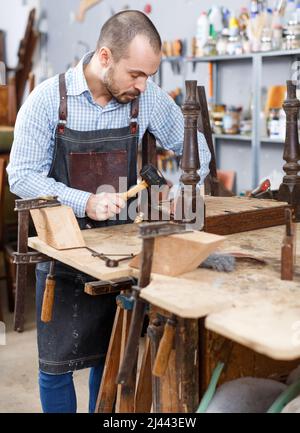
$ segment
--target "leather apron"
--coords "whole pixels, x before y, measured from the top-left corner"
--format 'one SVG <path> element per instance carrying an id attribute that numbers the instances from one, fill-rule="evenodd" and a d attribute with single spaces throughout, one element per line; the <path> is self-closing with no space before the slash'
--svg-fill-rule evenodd
<path id="1" fill-rule="evenodd" d="M 84 293 L 84 284 L 95 279 L 57 261 L 55 267 L 56 285 L 52 321 L 48 323 L 41 322 L 41 308 L 46 276 L 49 269 L 50 262 L 38 264 L 36 269 L 37 285 L 37 322 L 39 361 L 39 368 L 46 373 L 53 374 L 60 374 L 97 365 L 105 356 L 107 351 L 116 309 L 115 295 L 111 294 L 96 296 L 91 296 Z M 67 128 L 67 94 L 64 74 L 60 74 L 59 79 L 60 102 L 59 115 L 59 121 L 55 133 L 55 142 L 53 162 L 48 176 L 72 188 L 95 193 L 100 185 L 110 185 L 114 187 L 116 192 L 123 192 L 137 183 L 138 111 L 138 98 L 131 103 L 131 117 L 128 126 L 114 129 L 87 131 L 78 131 Z M 86 217 L 77 219 L 81 229 L 101 227 L 131 222 L 126 208 L 121 216 L 115 220 L 99 221 L 94 221 Z M 127 178 L 127 185 L 123 186 L 124 191 L 119 191 L 119 177 Z"/>

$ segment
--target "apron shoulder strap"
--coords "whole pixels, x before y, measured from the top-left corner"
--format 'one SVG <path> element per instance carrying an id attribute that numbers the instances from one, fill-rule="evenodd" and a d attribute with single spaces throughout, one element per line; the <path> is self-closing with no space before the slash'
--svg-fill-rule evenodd
<path id="1" fill-rule="evenodd" d="M 139 112 L 139 98 L 135 98 L 131 103 L 131 107 L 130 124 L 130 130 L 132 135 L 136 134 L 138 128 L 138 124 L 137 120 Z"/>
<path id="2" fill-rule="evenodd" d="M 65 127 L 67 120 L 67 92 L 65 78 L 65 74 L 63 73 L 59 75 L 59 90 L 60 98 L 59 113 L 58 132 L 63 134 L 65 129 Z"/>

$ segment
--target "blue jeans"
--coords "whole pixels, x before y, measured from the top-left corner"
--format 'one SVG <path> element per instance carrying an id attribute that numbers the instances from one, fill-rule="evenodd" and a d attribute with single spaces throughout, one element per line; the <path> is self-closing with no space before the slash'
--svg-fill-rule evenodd
<path id="1" fill-rule="evenodd" d="M 56 375 L 52 375 L 39 371 L 39 380 L 40 396 L 42 407 L 44 413 L 76 413 L 77 407 L 77 402 L 73 379 L 73 374 L 72 372 Z M 104 359 L 97 367 L 91 367 L 89 379 L 89 412 L 94 413 L 102 376 L 104 367 Z"/>

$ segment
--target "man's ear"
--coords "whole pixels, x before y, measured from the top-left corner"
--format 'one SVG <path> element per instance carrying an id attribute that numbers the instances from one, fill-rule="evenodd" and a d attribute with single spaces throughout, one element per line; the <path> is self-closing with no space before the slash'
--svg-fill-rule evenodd
<path id="1" fill-rule="evenodd" d="M 112 53 L 110 49 L 104 46 L 105 47 L 101 47 L 98 51 L 98 56 L 101 66 L 106 68 L 107 67 L 111 65 L 112 61 Z"/>

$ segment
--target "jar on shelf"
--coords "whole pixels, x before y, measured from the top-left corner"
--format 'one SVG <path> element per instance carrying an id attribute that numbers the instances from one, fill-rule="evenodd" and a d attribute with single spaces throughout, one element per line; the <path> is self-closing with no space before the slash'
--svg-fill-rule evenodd
<path id="1" fill-rule="evenodd" d="M 238 134 L 240 130 L 240 124 L 241 108 L 239 107 L 229 106 L 227 109 L 223 118 L 223 132 L 226 134 Z"/>
<path id="2" fill-rule="evenodd" d="M 267 132 L 269 137 L 275 139 L 279 139 L 280 137 L 280 109 L 274 108 L 269 109 L 269 113 L 267 121 Z"/>
<path id="3" fill-rule="evenodd" d="M 216 45 L 216 41 L 214 37 L 210 36 L 209 36 L 207 41 L 203 48 L 203 55 L 206 56 L 213 56 L 218 54 L 217 51 Z"/>
<path id="4" fill-rule="evenodd" d="M 215 134 L 222 134 L 223 132 L 223 118 L 226 110 L 226 106 L 222 104 L 217 104 L 213 105 L 210 113 L 211 123 L 212 129 Z"/>
<path id="5" fill-rule="evenodd" d="M 291 23 L 286 28 L 284 32 L 283 45 L 283 49 L 288 50 L 299 49 L 300 47 L 300 26 L 299 24 Z"/>
<path id="6" fill-rule="evenodd" d="M 264 28 L 262 32 L 261 39 L 260 50 L 263 52 L 267 52 L 272 50 L 272 36 L 271 29 L 267 28 Z"/>
<path id="7" fill-rule="evenodd" d="M 218 55 L 226 55 L 227 51 L 227 47 L 229 38 L 229 29 L 225 28 L 224 28 L 222 32 L 219 36 L 217 42 L 216 47 Z"/>
<path id="8" fill-rule="evenodd" d="M 272 42 L 272 49 L 275 50 L 280 50 L 282 49 L 283 41 L 283 29 L 281 25 L 277 25 L 273 27 Z"/>
<path id="9" fill-rule="evenodd" d="M 243 52 L 243 48 L 241 36 L 238 34 L 233 35 L 229 36 L 227 47 L 227 54 L 230 55 L 241 55 Z"/>

